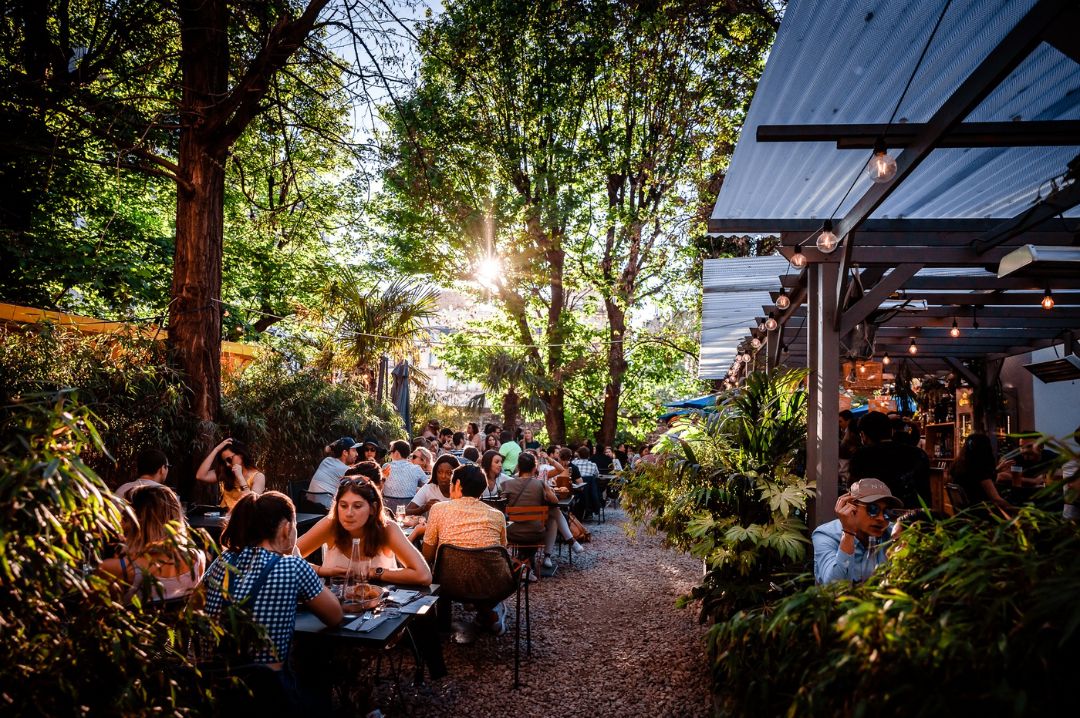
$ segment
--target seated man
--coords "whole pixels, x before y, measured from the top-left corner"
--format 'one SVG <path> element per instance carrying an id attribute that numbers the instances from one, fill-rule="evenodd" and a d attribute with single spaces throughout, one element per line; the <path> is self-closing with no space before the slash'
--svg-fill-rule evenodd
<path id="1" fill-rule="evenodd" d="M 486 475 L 479 466 L 469 464 L 457 468 L 452 475 L 450 489 L 450 501 L 438 503 L 431 507 L 423 542 L 422 552 L 429 565 L 433 566 L 440 544 L 449 544 L 465 548 L 478 548 L 496 545 L 507 546 L 507 530 L 505 517 L 501 511 L 488 506 L 479 500 L 487 485 Z M 505 632 L 505 615 L 502 603 L 490 605 L 477 605 L 477 622 L 500 635 Z"/>
<path id="2" fill-rule="evenodd" d="M 854 452 L 849 462 L 849 476 L 851 480 L 874 478 L 888 486 L 891 494 L 906 505 L 914 508 L 919 506 L 921 502 L 931 506 L 930 481 L 930 467 L 928 455 L 921 449 L 893 440 L 892 425 L 888 417 L 880 412 L 870 411 L 860 420 L 858 426 L 864 444 Z"/>
<path id="3" fill-rule="evenodd" d="M 138 487 L 149 485 L 153 486 L 164 484 L 167 478 L 170 464 L 165 454 L 157 448 L 148 448 L 139 452 L 136 458 L 136 464 L 137 478 L 118 487 L 115 492 L 117 497 L 127 500 L 129 493 Z"/>
<path id="4" fill-rule="evenodd" d="M 1019 454 L 1013 460 L 1005 459 L 998 464 L 998 482 L 1008 482 L 1013 480 L 1014 467 L 1018 467 L 1021 473 L 1020 481 L 1021 485 L 1040 486 L 1049 482 L 1053 479 L 1060 462 L 1060 456 L 1056 451 L 1040 444 L 1033 438 L 1026 438 L 1021 441 Z M 1024 434 L 1030 434 L 1035 432 L 1027 431 Z"/>
<path id="5" fill-rule="evenodd" d="M 814 572 L 817 583 L 822 584 L 840 580 L 864 581 L 886 557 L 884 549 L 879 542 L 890 530 L 890 521 L 894 510 L 902 508 L 903 504 L 894 496 L 887 485 L 876 479 L 863 479 L 852 484 L 850 492 L 837 499 L 835 511 L 839 518 L 815 528 L 812 537 L 814 552 Z"/>

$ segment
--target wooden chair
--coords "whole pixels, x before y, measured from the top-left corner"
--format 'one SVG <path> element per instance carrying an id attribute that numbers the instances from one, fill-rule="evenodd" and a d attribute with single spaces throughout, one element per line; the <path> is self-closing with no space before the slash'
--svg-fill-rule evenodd
<path id="1" fill-rule="evenodd" d="M 507 519 L 512 523 L 537 522 L 546 527 L 549 509 L 547 505 L 539 506 L 506 506 Z M 520 561 L 522 550 L 534 549 L 530 562 L 535 576 L 540 577 L 540 566 L 537 558 L 546 546 L 542 538 L 539 542 L 519 542 L 509 538 L 508 546 Z"/>
<path id="2" fill-rule="evenodd" d="M 477 548 L 465 548 L 448 544 L 439 545 L 433 569 L 433 582 L 438 584 L 440 598 L 465 603 L 485 603 L 500 602 L 516 594 L 515 638 L 514 688 L 519 688 L 521 615 L 522 588 L 524 589 L 527 654 L 531 655 L 531 626 L 529 610 L 529 590 L 527 578 L 527 566 L 515 564 L 506 547 L 499 545 Z"/>

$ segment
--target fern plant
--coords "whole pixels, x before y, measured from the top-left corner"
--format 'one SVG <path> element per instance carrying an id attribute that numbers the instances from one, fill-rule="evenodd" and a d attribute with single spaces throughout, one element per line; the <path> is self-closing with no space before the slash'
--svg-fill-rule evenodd
<path id="1" fill-rule="evenodd" d="M 813 486 L 795 472 L 795 459 L 806 438 L 806 371 L 777 370 L 751 373 L 744 384 L 719 397 L 716 412 L 694 414 L 661 440 L 656 451 L 663 457 L 657 464 L 640 464 L 623 493 L 624 506 L 633 518 L 646 521 L 650 529 L 665 532 L 667 542 L 704 560 L 705 573 L 702 582 L 688 598 L 702 599 L 702 618 L 719 619 L 740 608 L 759 605 L 783 590 L 783 576 L 805 570 L 809 541 L 805 507 Z"/>

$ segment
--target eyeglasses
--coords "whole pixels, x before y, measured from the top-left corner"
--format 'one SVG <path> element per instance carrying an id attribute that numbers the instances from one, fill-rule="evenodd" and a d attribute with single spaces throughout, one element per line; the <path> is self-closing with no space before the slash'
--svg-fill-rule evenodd
<path id="1" fill-rule="evenodd" d="M 862 504 L 866 511 L 867 515 L 871 518 L 875 518 L 882 514 L 889 521 L 895 520 L 902 512 L 898 510 L 890 508 L 886 508 L 876 503 L 871 503 L 867 504 Z"/>
<path id="2" fill-rule="evenodd" d="M 420 456 L 416 454 L 413 454 L 409 456 L 410 461 L 411 460 L 416 460 L 420 458 Z"/>
<path id="3" fill-rule="evenodd" d="M 223 462 L 227 463 L 231 463 L 231 462 L 236 455 L 234 454 L 235 455 L 224 456 L 226 455 L 221 455 L 220 457 Z"/>

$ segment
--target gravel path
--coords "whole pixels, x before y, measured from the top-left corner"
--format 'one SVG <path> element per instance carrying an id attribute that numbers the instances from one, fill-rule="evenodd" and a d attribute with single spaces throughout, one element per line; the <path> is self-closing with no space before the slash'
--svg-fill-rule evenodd
<path id="1" fill-rule="evenodd" d="M 625 534 L 623 512 L 609 509 L 607 524 L 586 524 L 593 535 L 586 552 L 575 557 L 573 569 L 566 564 L 565 551 L 557 575 L 533 584 L 530 590 L 533 631 L 532 657 L 526 657 L 522 643 L 521 689 L 513 691 L 513 598 L 508 603 L 508 634 L 499 638 L 484 633 L 473 644 L 461 645 L 447 641 L 444 651 L 450 675 L 432 685 L 406 689 L 406 713 L 424 716 L 465 716 L 479 718 L 495 715 L 544 716 L 563 718 L 618 716 L 709 716 L 711 712 L 707 663 L 703 647 L 703 628 L 696 623 L 697 609 L 676 609 L 674 599 L 691 588 L 700 573 L 700 561 L 661 547 L 659 537 L 638 533 L 633 539 Z"/>

